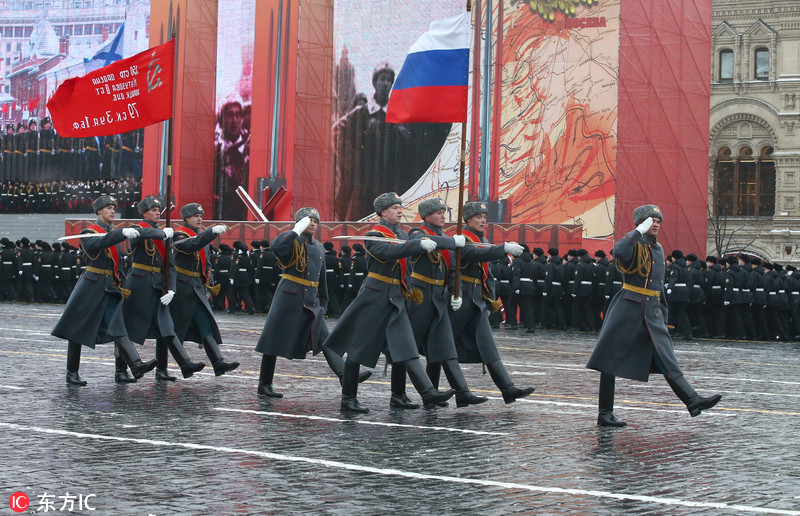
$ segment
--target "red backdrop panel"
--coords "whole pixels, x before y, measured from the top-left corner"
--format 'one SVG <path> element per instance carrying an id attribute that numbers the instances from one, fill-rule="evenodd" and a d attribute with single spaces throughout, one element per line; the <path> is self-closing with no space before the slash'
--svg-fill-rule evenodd
<path id="1" fill-rule="evenodd" d="M 679 248 L 687 252 L 705 253 L 706 246 L 707 193 L 708 169 L 710 74 L 712 0 L 677 0 L 666 2 L 653 2 L 649 0 L 624 0 L 621 5 L 621 19 L 619 84 L 618 163 L 615 232 L 617 238 L 632 229 L 632 211 L 638 205 L 650 203 L 659 205 L 664 213 L 665 221 L 660 239 L 667 252 Z"/>

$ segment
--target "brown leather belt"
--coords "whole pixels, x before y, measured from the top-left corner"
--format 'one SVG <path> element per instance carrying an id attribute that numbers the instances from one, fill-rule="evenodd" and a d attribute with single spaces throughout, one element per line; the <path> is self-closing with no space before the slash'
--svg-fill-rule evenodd
<path id="1" fill-rule="evenodd" d="M 662 292 L 654 290 L 641 287 L 634 286 L 623 282 L 622 289 L 627 290 L 651 297 L 655 297 L 660 298 Z"/>
<path id="2" fill-rule="evenodd" d="M 467 283 L 469 283 L 475 285 L 480 285 L 484 282 L 481 279 L 467 276 L 463 275 L 461 275 L 461 281 Z"/>
<path id="3" fill-rule="evenodd" d="M 411 277 L 418 280 L 431 285 L 440 286 L 445 284 L 445 280 L 439 280 L 425 276 L 416 272 L 412 272 Z"/>
<path id="4" fill-rule="evenodd" d="M 395 285 L 401 285 L 402 283 L 400 279 L 393 278 L 373 272 L 369 272 L 367 276 L 368 278 L 372 278 L 385 283 Z"/>
<path id="5" fill-rule="evenodd" d="M 192 271 L 178 267 L 175 267 L 176 272 L 192 277 L 202 277 L 202 275 L 200 272 Z"/>
<path id="6" fill-rule="evenodd" d="M 134 262 L 131 267 L 138 269 L 150 272 L 161 272 L 161 267 L 158 267 L 150 266 Z"/>
<path id="7" fill-rule="evenodd" d="M 295 283 L 314 288 L 316 288 L 319 286 L 319 282 L 315 282 L 286 273 L 282 274 L 282 278 Z"/>
<path id="8" fill-rule="evenodd" d="M 88 272 L 105 275 L 108 276 L 113 276 L 114 272 L 111 270 L 98 268 L 90 266 L 88 266 L 84 269 Z"/>

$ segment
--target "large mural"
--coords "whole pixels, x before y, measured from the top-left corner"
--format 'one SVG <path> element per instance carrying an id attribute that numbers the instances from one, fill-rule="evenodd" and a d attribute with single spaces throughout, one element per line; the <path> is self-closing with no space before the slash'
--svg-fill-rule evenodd
<path id="1" fill-rule="evenodd" d="M 601 237 L 613 234 L 618 83 L 619 0 L 575 1 L 568 12 L 536 3 L 507 0 L 493 3 L 491 44 L 485 40 L 486 14 L 475 8 L 473 22 L 480 34 L 473 46 L 472 88 L 483 85 L 487 69 L 482 66 L 485 51 L 492 53 L 489 88 L 475 92 L 470 109 L 467 176 L 474 197 L 506 207 L 496 214 L 498 222 L 550 224 L 583 224 L 584 236 Z M 429 2 L 408 0 L 376 3 L 373 9 L 363 9 L 358 1 L 335 3 L 334 45 L 336 62 L 333 133 L 336 191 L 348 193 L 338 197 L 337 217 L 341 220 L 356 220 L 371 217 L 371 199 L 384 190 L 396 190 L 410 206 L 407 217 L 414 218 L 416 203 L 435 195 L 444 198 L 450 209 L 451 222 L 457 214 L 461 124 L 384 124 L 382 111 L 387 93 L 409 47 L 428 27 L 431 20 L 463 13 L 464 2 Z"/>

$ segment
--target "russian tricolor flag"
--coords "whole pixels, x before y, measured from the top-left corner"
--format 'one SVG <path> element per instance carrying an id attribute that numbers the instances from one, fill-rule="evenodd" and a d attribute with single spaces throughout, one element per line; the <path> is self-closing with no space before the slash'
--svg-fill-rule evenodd
<path id="1" fill-rule="evenodd" d="M 461 15 L 432 22 L 429 31 L 422 35 L 411 48 L 394 84 L 386 112 L 386 122 L 393 123 L 420 122 L 439 123 L 465 122 L 467 118 L 467 109 L 469 70 L 470 16 L 468 12 Z"/>

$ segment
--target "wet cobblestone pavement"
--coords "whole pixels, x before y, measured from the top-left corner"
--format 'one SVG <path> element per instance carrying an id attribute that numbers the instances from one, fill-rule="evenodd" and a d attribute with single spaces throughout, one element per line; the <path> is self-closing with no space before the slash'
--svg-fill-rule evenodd
<path id="1" fill-rule="evenodd" d="M 367 415 L 344 416 L 339 412 L 340 386 L 320 355 L 299 361 L 278 360 L 274 387 L 286 397 L 270 401 L 255 396 L 261 354 L 253 351 L 265 317 L 218 314 L 226 356 L 243 364 L 233 373 L 215 378 L 210 369 L 174 383 L 155 382 L 151 372 L 135 384 L 119 385 L 113 382 L 113 346 L 83 349 L 80 374 L 90 384 L 83 388 L 64 384 L 66 342 L 48 336 L 63 307 L 56 305 L 0 304 L 0 484 L 3 496 L 0 514 L 15 514 L 6 502 L 19 491 L 29 498 L 28 512 L 88 514 L 490 514 L 800 514 L 800 344 L 702 340 L 676 342 L 676 353 L 689 381 L 704 395 L 719 392 L 724 398 L 717 408 L 692 419 L 661 376 L 652 376 L 649 384 L 617 379 L 616 415 L 630 424 L 620 429 L 596 427 L 598 373 L 583 368 L 595 344 L 596 335 L 540 331 L 533 335 L 497 330 L 495 335 L 507 368 L 518 386 L 536 385 L 535 394 L 508 406 L 478 364 L 463 368 L 471 389 L 492 399 L 476 407 L 403 411 L 389 408 L 389 382 L 381 363 L 372 378 L 359 387 L 359 400 L 372 411 Z M 154 356 L 154 343 L 149 340 L 139 352 L 147 360 Z M 208 360 L 193 344 L 186 348 L 195 360 Z M 409 383 L 408 396 L 419 399 Z M 180 372 L 171 360 L 172 374 Z"/>

